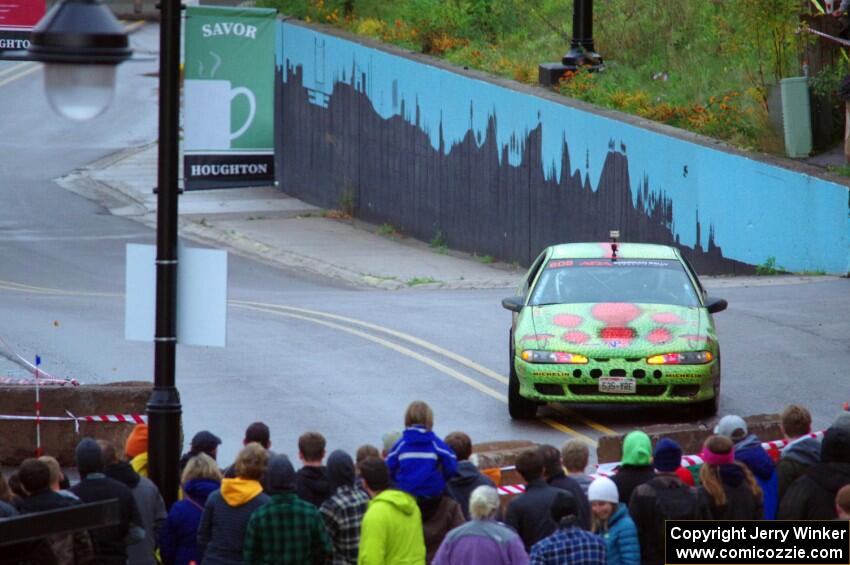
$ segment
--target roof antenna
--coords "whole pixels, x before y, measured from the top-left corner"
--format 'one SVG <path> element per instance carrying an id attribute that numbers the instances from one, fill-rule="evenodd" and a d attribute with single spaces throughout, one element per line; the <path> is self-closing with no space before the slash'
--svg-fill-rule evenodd
<path id="1" fill-rule="evenodd" d="M 612 262 L 616 262 L 617 258 L 618 245 L 617 241 L 620 236 L 619 230 L 610 230 L 609 235 L 610 240 L 611 238 L 611 249 L 612 253 L 611 258 Z"/>

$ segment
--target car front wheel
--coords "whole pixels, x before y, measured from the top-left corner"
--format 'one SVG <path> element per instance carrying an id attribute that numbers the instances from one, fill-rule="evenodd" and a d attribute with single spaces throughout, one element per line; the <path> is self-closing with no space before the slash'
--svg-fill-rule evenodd
<path id="1" fill-rule="evenodd" d="M 508 392 L 508 403 L 509 413 L 512 419 L 521 420 L 525 420 L 535 418 L 537 411 L 537 403 L 521 396 L 519 390 L 519 382 L 515 370 L 513 357 L 510 361 L 510 370 Z"/>

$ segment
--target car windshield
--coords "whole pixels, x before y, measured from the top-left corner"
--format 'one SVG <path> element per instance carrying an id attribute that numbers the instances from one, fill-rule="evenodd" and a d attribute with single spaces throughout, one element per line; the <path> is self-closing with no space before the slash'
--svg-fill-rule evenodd
<path id="1" fill-rule="evenodd" d="M 621 302 L 669 304 L 690 307 L 700 306 L 699 299 L 692 283 L 681 264 L 675 260 L 624 260 L 612 261 L 608 259 L 558 259 L 549 261 L 534 288 L 529 304 L 536 306 L 550 304 L 575 303 Z"/>

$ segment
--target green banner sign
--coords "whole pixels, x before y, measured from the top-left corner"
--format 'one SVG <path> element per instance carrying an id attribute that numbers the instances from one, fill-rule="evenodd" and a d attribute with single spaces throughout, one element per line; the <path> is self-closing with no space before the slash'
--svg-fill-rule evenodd
<path id="1" fill-rule="evenodd" d="M 277 11 L 271 9 L 209 7 L 188 7 L 186 11 L 184 85 L 184 143 L 186 187 L 190 189 L 269 183 L 273 179 L 274 81 L 274 55 Z"/>

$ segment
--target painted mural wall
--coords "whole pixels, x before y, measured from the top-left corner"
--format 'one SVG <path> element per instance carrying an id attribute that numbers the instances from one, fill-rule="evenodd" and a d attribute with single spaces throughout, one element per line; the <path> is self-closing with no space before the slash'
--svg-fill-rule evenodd
<path id="1" fill-rule="evenodd" d="M 850 197 L 847 187 L 775 165 L 644 128 L 508 86 L 422 62 L 394 50 L 374 47 L 284 20 L 277 39 L 276 168 L 283 191 L 328 209 L 352 204 L 356 216 L 368 221 L 388 224 L 427 242 L 438 236 L 452 247 L 527 265 L 544 246 L 558 242 L 606 240 L 610 229 L 619 229 L 624 241 L 677 244 L 700 273 L 748 273 L 771 257 L 786 270 L 847 273 L 850 269 Z"/>

